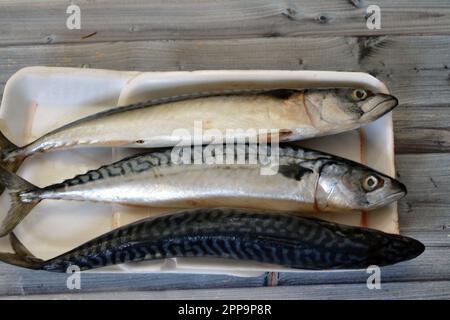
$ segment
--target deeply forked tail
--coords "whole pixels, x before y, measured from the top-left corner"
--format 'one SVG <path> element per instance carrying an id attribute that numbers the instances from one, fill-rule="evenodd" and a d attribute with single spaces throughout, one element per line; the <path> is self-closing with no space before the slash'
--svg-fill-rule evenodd
<path id="1" fill-rule="evenodd" d="M 21 193 L 29 191 L 40 189 L 17 175 L 0 166 L 0 185 L 6 188 L 9 193 L 11 206 L 6 216 L 0 226 L 0 238 L 10 233 L 27 215 L 32 209 L 32 208 L 38 204 L 40 200 L 31 200 L 22 198 Z"/>
<path id="2" fill-rule="evenodd" d="M 10 242 L 13 249 L 15 253 L 0 253 L 0 261 L 6 263 L 13 265 L 30 269 L 41 269 L 45 261 L 41 259 L 37 258 L 25 247 L 12 232 L 10 235 Z"/>
<path id="3" fill-rule="evenodd" d="M 16 172 L 26 157 L 21 156 L 17 156 L 7 159 L 8 155 L 22 148 L 14 144 L 7 138 L 4 135 L 0 130 L 0 165 L 12 172 Z M 0 185 L 0 195 L 4 192 L 4 187 Z"/>

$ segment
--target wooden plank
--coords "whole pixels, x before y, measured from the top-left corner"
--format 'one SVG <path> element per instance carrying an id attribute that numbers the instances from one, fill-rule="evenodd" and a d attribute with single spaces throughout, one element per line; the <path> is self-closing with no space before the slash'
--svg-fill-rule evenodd
<path id="1" fill-rule="evenodd" d="M 152 273 L 83 273 L 81 276 L 81 292 L 88 292 L 120 291 L 141 290 L 193 289 L 243 287 L 260 287 L 265 285 L 266 281 L 266 275 L 248 278 L 222 275 L 194 274 Z M 36 271 L 20 268 L 0 263 L 0 296 L 17 295 L 61 293 L 70 293 L 77 290 L 69 290 L 66 285 L 68 274 L 53 273 L 42 271 Z"/>
<path id="2" fill-rule="evenodd" d="M 447 169 L 450 168 L 450 154 L 425 154 L 421 155 L 411 154 L 405 155 L 396 155 L 397 171 L 398 178 L 408 187 L 408 196 L 404 199 L 412 203 L 421 204 L 430 203 L 435 205 L 442 204 L 450 204 L 450 198 L 447 191 L 450 190 L 450 171 Z"/>
<path id="3" fill-rule="evenodd" d="M 37 65 L 102 68 L 110 69 L 152 71 L 223 69 L 273 69 L 296 70 L 306 69 L 314 70 L 363 71 L 374 74 L 386 83 L 404 106 L 447 106 L 450 96 L 449 86 L 450 36 L 396 36 L 392 37 L 359 38 L 353 37 L 269 39 L 167 41 L 143 41 L 42 46 L 13 46 L 0 48 L 0 64 L 2 68 L 0 83 L 4 83 L 17 70 L 30 64 Z"/>
<path id="4" fill-rule="evenodd" d="M 407 196 L 399 201 L 399 223 L 402 234 L 411 236 L 420 240 L 428 246 L 450 246 L 450 220 L 448 212 L 450 211 L 450 199 L 448 196 L 448 191 L 450 187 L 449 177 L 450 159 L 450 154 L 446 153 L 440 154 L 402 154 L 396 156 L 397 177 L 407 186 L 408 190 Z"/>
<path id="5" fill-rule="evenodd" d="M 169 2 L 161 0 L 148 1 L 136 0 L 123 2 L 118 0 L 76 1 L 81 10 L 81 30 L 70 30 L 65 26 L 69 15 L 65 13 L 69 3 L 65 1 L 20 1 L 4 0 L 1 5 L 0 16 L 0 41 L 3 45 L 18 44 L 42 44 L 76 42 L 84 42 L 175 39 L 190 39 L 280 37 L 331 35 L 347 36 L 351 35 L 420 34 L 449 34 L 450 14 L 450 3 L 445 0 L 422 1 L 418 0 L 375 0 L 368 2 L 357 0 L 294 0 L 290 1 L 262 0 L 241 1 L 237 0 L 197 1 L 175 1 Z M 365 24 L 368 16 L 366 9 L 369 4 L 379 6 L 381 10 L 381 30 L 369 30 Z"/>
<path id="6" fill-rule="evenodd" d="M 445 152 L 450 152 L 450 102 L 449 104 L 437 105 L 409 106 L 403 106 L 393 114 L 395 126 L 395 138 L 399 143 L 396 144 L 396 153 L 403 153 Z"/>
<path id="7" fill-rule="evenodd" d="M 412 186 L 408 189 L 412 192 L 399 202 L 400 219 L 401 231 L 410 233 L 431 232 L 436 233 L 441 239 L 440 243 L 444 244 L 446 243 L 450 243 L 450 239 L 446 239 L 450 233 L 450 219 L 449 215 L 450 209 L 450 205 L 446 203 L 433 202 L 435 201 L 418 202 L 421 200 L 415 198 L 411 194 L 415 188 Z M 436 242 L 434 245 L 438 245 Z"/>
<path id="8" fill-rule="evenodd" d="M 450 152 L 449 108 L 450 92 L 448 88 L 450 81 L 450 36 L 421 37 L 417 36 L 398 36 L 383 38 L 301 38 L 279 39 L 214 40 L 170 41 L 145 41 L 44 46 L 17 46 L 0 48 L 0 92 L 9 76 L 21 68 L 31 64 L 36 65 L 62 66 L 151 71 L 219 69 L 290 69 L 364 71 L 374 74 L 387 84 L 391 90 L 400 100 L 401 105 L 394 111 L 396 142 L 397 153 L 418 152 Z"/>
<path id="9" fill-rule="evenodd" d="M 145 292 L 138 291 L 122 292 L 94 293 L 83 293 L 48 295 L 36 295 L 24 297 L 16 296 L 9 297 L 9 299 L 42 299 L 46 300 L 51 299 L 94 299 L 120 299 L 147 300 L 182 299 L 191 300 L 214 299 L 218 300 L 225 299 L 249 300 L 256 299 L 266 300 L 289 299 L 450 299 L 450 281 L 436 281 L 434 282 L 408 282 L 404 283 L 390 282 L 381 284 L 381 289 L 377 290 L 376 289 L 370 290 L 363 284 L 314 285 L 277 287 L 228 289 L 188 290 L 149 291 Z"/>

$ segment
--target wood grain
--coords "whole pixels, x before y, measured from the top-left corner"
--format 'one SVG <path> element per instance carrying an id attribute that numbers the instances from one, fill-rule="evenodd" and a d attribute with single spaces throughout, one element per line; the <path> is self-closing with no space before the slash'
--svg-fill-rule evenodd
<path id="1" fill-rule="evenodd" d="M 124 70 L 156 71 L 222 69 L 260 69 L 361 71 L 373 74 L 385 82 L 404 106 L 447 106 L 450 96 L 449 84 L 450 66 L 450 36 L 395 36 L 389 37 L 362 38 L 352 37 L 268 39 L 218 40 L 162 41 L 143 41 L 41 46 L 12 46 L 0 48 L 0 63 L 2 70 L 0 82 L 4 84 L 10 76 L 19 69 L 26 66 L 35 65 L 101 68 Z"/>
<path id="2" fill-rule="evenodd" d="M 418 0 L 375 0 L 371 1 L 357 0 L 350 1 L 344 0 L 257 0 L 241 1 L 237 0 L 197 1 L 166 1 L 160 0 L 146 1 L 142 0 L 122 1 L 118 0 L 76 1 L 81 10 L 81 30 L 67 30 L 66 19 L 70 16 L 66 13 L 67 1 L 41 1 L 37 2 L 4 0 L 1 4 L 0 17 L 0 41 L 1 45 L 24 44 L 46 44 L 76 42 L 92 42 L 146 40 L 214 39 L 275 37 L 349 35 L 449 34 L 450 14 L 450 3 L 445 0 L 422 1 Z M 379 6 L 381 10 L 381 30 L 369 30 L 366 25 L 367 15 L 366 9 L 369 4 Z"/>
<path id="3" fill-rule="evenodd" d="M 107 299 L 160 300 L 167 299 L 198 300 L 205 299 L 228 300 L 250 300 L 254 297 L 263 300 L 300 299 L 323 299 L 325 296 L 328 299 L 386 299 L 450 299 L 450 281 L 446 281 L 424 282 L 419 281 L 415 282 L 382 282 L 380 290 L 368 290 L 365 283 L 355 284 L 339 284 L 296 286 L 286 286 L 258 288 L 226 289 L 216 289 L 184 290 L 153 291 L 141 292 L 143 291 L 120 292 L 96 293 L 80 293 L 51 295 L 15 296 L 9 297 L 9 299 L 61 299 L 65 300 L 70 299 Z"/>
<path id="4" fill-rule="evenodd" d="M 408 187 L 408 192 L 407 196 L 399 201 L 399 222 L 401 233 L 419 239 L 428 246 L 443 246 L 450 247 L 450 199 L 447 192 L 450 188 L 450 170 L 450 154 L 446 153 L 441 154 L 402 154 L 396 156 L 396 165 L 397 177 Z"/>
<path id="5" fill-rule="evenodd" d="M 299 70 L 304 69 L 327 70 L 363 71 L 373 73 L 395 87 L 392 89 L 405 96 L 400 96 L 403 103 L 418 105 L 431 98 L 439 99 L 439 95 L 428 92 L 431 88 L 445 92 L 442 80 L 435 75 L 429 78 L 434 73 L 449 75 L 450 37 L 444 36 L 423 37 L 407 36 L 369 38 L 342 37 L 273 39 L 161 41 L 142 41 L 42 46 L 10 46 L 1 48 L 1 63 L 4 68 L 1 81 L 5 82 L 8 77 L 20 68 L 31 64 L 38 65 L 66 66 L 151 71 L 223 69 L 270 69 Z M 419 101 L 408 96 L 415 93 Z M 426 86 L 418 92 L 418 84 Z M 427 96 L 421 97 L 424 92 Z"/>
<path id="6" fill-rule="evenodd" d="M 259 287 L 264 286 L 266 279 L 265 275 L 258 277 L 245 278 L 222 275 L 192 274 L 155 273 L 151 274 L 137 273 L 85 273 L 81 275 L 81 292 L 88 292 L 122 291 L 136 290 L 191 289 L 209 288 L 244 287 Z M 72 293 L 77 290 L 69 290 L 66 284 L 68 275 L 23 269 L 0 263 L 0 296 L 56 293 Z"/>
<path id="7" fill-rule="evenodd" d="M 417 153 L 440 152 L 450 152 L 450 100 L 448 104 L 444 103 L 436 105 L 410 106 L 401 106 L 398 111 L 394 112 L 394 119 L 395 125 L 394 129 L 396 142 L 396 153 Z"/>
<path id="8" fill-rule="evenodd" d="M 447 195 L 450 188 L 450 171 L 447 169 L 450 168 L 450 154 L 425 154 L 421 155 L 413 154 L 408 155 L 397 155 L 396 159 L 397 169 L 397 177 L 408 186 L 408 196 L 404 199 L 417 204 L 422 204 L 429 203 L 435 205 L 446 205 L 450 204 L 450 197 Z"/>

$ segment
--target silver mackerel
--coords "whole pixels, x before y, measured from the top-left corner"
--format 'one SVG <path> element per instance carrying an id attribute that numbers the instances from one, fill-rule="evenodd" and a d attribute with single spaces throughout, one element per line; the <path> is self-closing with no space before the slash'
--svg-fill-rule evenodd
<path id="1" fill-rule="evenodd" d="M 184 142 L 191 143 L 195 124 L 200 122 L 204 130 L 202 138 L 204 144 L 210 143 L 212 139 L 205 130 L 212 129 L 231 139 L 267 139 L 267 134 L 259 134 L 264 130 L 280 133 L 280 141 L 291 141 L 333 134 L 357 128 L 377 119 L 394 108 L 398 103 L 396 98 L 390 95 L 372 92 L 360 89 L 315 89 L 302 91 L 292 90 L 281 90 L 258 92 L 240 91 L 228 93 L 224 92 L 188 94 L 174 97 L 167 97 L 127 106 L 115 108 L 80 119 L 49 132 L 36 140 L 24 146 L 17 146 L 0 133 L 0 164 L 12 171 L 16 171 L 24 159 L 38 153 L 83 147 L 170 147 Z"/>
<path id="2" fill-rule="evenodd" d="M 405 195 L 407 189 L 399 181 L 352 161 L 327 154 L 294 146 L 280 146 L 276 174 L 268 175 L 261 174 L 261 170 L 271 157 L 248 145 L 235 145 L 233 151 L 236 155 L 240 150 L 245 158 L 244 164 L 221 164 L 223 154 L 207 149 L 211 146 L 180 148 L 179 152 L 188 150 L 191 158 L 199 149 L 202 155 L 200 164 L 180 161 L 181 153 L 174 153 L 175 149 L 169 148 L 134 156 L 77 176 L 59 183 L 42 188 L 38 188 L 4 168 L 0 168 L 0 183 L 8 189 L 12 200 L 10 209 L 1 227 L 0 234 L 5 236 L 25 217 L 36 204 L 45 199 L 53 199 L 106 202 L 135 206 L 171 207 L 176 208 L 205 207 L 226 207 L 309 212 L 350 212 L 375 209 L 397 200 Z M 251 163 L 250 159 L 258 159 Z"/>

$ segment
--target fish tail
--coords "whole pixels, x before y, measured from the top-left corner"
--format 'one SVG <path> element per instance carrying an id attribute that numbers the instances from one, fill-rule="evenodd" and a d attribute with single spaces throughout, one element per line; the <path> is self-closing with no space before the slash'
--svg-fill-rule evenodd
<path id="1" fill-rule="evenodd" d="M 30 269 L 41 269 L 45 262 L 44 260 L 35 257 L 20 241 L 15 235 L 14 233 L 10 233 L 10 242 L 13 249 L 15 253 L 0 253 L 0 261 L 5 263 Z"/>
<path id="2" fill-rule="evenodd" d="M 19 151 L 23 149 L 13 143 L 0 131 L 0 165 L 12 172 L 16 172 L 23 162 L 25 160 L 25 156 L 22 156 Z M 0 185 L 0 195 L 4 192 L 4 187 Z M 13 157 L 10 157 L 11 154 L 17 154 Z"/>
<path id="3" fill-rule="evenodd" d="M 0 149 L 14 149 L 19 147 L 14 144 L 0 131 Z"/>
<path id="4" fill-rule="evenodd" d="M 6 216 L 0 226 L 0 238 L 10 233 L 27 215 L 32 209 L 35 206 L 40 202 L 40 199 L 25 199 L 21 197 L 21 193 L 31 191 L 36 191 L 40 189 L 12 172 L 0 166 L 0 184 L 9 191 L 11 206 Z"/>

